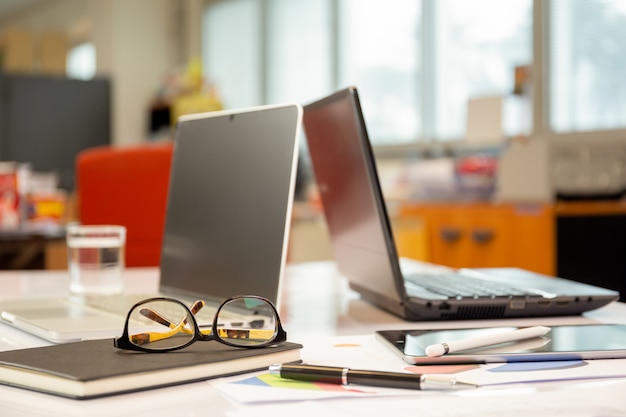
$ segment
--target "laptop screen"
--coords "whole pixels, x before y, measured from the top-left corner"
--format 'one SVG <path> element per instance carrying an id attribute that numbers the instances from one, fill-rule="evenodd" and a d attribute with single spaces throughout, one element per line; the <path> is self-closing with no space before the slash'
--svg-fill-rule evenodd
<path id="1" fill-rule="evenodd" d="M 342 273 L 349 278 L 351 285 L 376 293 L 382 293 L 388 298 L 397 299 L 404 290 L 400 280 L 393 279 L 400 276 L 398 260 L 384 201 L 378 180 L 375 162 L 361 111 L 356 88 L 352 87 L 340 91 L 304 107 L 304 125 L 314 172 L 321 197 L 337 264 Z"/>
<path id="2" fill-rule="evenodd" d="M 207 113 L 182 117 L 177 126 L 161 262 L 161 291 L 187 295 L 200 295 L 209 299 L 215 297 L 222 299 L 241 294 L 252 294 L 266 297 L 276 303 L 278 299 L 279 286 L 286 258 L 287 241 L 297 162 L 297 141 L 302 111 L 299 105 L 261 107 L 244 111 Z"/>

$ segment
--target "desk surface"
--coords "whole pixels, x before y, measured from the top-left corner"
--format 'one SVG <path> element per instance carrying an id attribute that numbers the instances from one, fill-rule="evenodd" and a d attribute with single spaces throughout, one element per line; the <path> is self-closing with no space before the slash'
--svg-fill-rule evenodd
<path id="1" fill-rule="evenodd" d="M 374 415 L 414 416 L 421 410 L 430 416 L 470 416 L 496 412 L 500 415 L 504 406 L 509 416 L 524 415 L 542 416 L 558 414 L 589 417 L 626 414 L 626 399 L 617 393 L 626 392 L 626 378 L 597 381 L 582 380 L 563 383 L 517 384 L 496 388 L 480 388 L 469 393 L 417 392 L 413 395 L 394 398 L 350 398 L 301 402 L 273 402 L 253 405 L 240 403 L 225 396 L 216 386 L 216 380 L 88 401 L 77 401 L 0 386 L 0 413 L 3 417 L 24 416 L 77 415 L 106 416 L 117 415 L 150 416 L 203 416 L 236 415 L 273 416 L 305 411 L 326 416 L 351 414 Z M 304 344 L 302 355 L 305 362 L 334 365 L 355 366 L 353 351 L 346 349 L 338 355 L 335 350 L 329 355 L 329 347 L 356 347 L 373 341 L 373 331 L 384 329 L 408 329 L 514 325 L 549 325 L 612 322 L 626 323 L 626 304 L 615 303 L 580 317 L 572 317 L 451 322 L 407 322 L 376 308 L 361 300 L 337 274 L 332 263 L 291 264 L 287 267 L 282 297 L 279 304 L 282 319 L 290 340 Z M 2 271 L 0 275 L 0 299 L 34 298 L 66 295 L 69 279 L 66 271 Z M 154 268 L 133 268 L 125 273 L 126 292 L 154 292 L 158 285 L 158 270 Z M 47 345 L 44 341 L 0 323 L 0 350 L 6 350 Z M 358 352 L 370 356 L 372 363 L 378 367 L 402 369 L 407 365 L 385 348 Z"/>

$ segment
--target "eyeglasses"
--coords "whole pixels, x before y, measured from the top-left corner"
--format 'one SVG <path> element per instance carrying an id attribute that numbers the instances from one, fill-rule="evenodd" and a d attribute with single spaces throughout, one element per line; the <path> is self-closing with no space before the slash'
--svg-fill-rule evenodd
<path id="1" fill-rule="evenodd" d="M 246 295 L 227 299 L 217 309 L 210 329 L 200 327 L 195 316 L 206 304 L 200 299 L 188 307 L 180 301 L 172 298 L 150 298 L 135 304 L 129 311 L 122 336 L 114 340 L 115 347 L 128 350 L 151 352 L 166 352 L 184 348 L 197 341 L 216 341 L 230 346 L 246 348 L 259 348 L 286 341 L 287 336 L 282 326 L 275 306 L 268 299 L 258 296 Z"/>

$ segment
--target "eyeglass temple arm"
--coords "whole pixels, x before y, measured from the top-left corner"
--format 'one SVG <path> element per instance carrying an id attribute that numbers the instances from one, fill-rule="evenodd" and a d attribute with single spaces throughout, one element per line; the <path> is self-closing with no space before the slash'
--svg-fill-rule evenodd
<path id="1" fill-rule="evenodd" d="M 175 324 L 170 320 L 166 318 L 156 311 L 148 307 L 145 307 L 140 310 L 140 314 L 141 314 L 145 317 L 170 328 L 177 328 L 182 325 L 187 324 L 187 316 L 179 324 Z M 195 315 L 199 311 L 205 306 L 204 301 L 200 300 L 196 300 L 190 308 L 191 313 Z"/>

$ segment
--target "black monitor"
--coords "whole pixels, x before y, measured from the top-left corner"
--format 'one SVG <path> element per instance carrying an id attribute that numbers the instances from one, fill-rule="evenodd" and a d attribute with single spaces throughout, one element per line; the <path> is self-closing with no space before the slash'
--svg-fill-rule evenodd
<path id="1" fill-rule="evenodd" d="M 86 81 L 49 76 L 5 75 L 0 75 L 0 160 L 32 163 L 32 170 L 40 172 L 57 172 L 61 187 L 68 190 L 74 190 L 74 166 L 77 153 L 86 148 L 111 143 L 111 102 L 110 81 L 106 79 L 98 79 Z"/>

